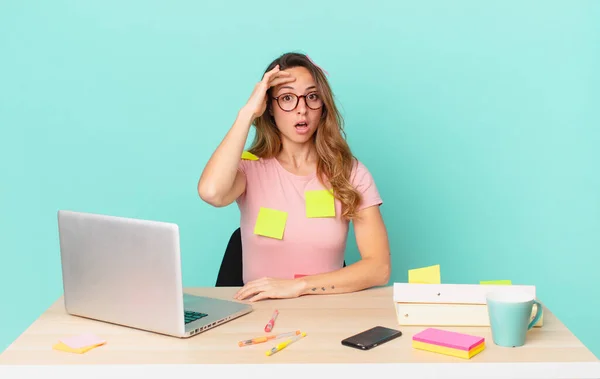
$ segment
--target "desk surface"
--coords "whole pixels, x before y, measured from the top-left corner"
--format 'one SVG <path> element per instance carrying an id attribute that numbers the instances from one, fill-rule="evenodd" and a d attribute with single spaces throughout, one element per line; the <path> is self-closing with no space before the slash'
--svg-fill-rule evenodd
<path id="1" fill-rule="evenodd" d="M 180 339 L 67 315 L 61 297 L 0 355 L 0 364 L 7 365 L 130 364 L 185 364 L 346 363 L 510 363 L 526 362 L 533 363 L 567 362 L 597 365 L 598 360 L 548 309 L 544 307 L 544 327 L 534 328 L 528 333 L 526 346 L 518 348 L 503 348 L 493 344 L 489 327 L 447 327 L 443 328 L 484 336 L 488 345 L 482 353 L 468 360 L 412 349 L 410 337 L 426 327 L 406 327 L 397 325 L 392 294 L 393 288 L 389 286 L 350 294 L 305 296 L 294 299 L 268 300 L 254 303 L 254 312 L 187 339 Z M 273 341 L 240 348 L 237 341 L 264 335 L 263 328 L 276 307 L 280 312 L 273 333 L 285 332 L 299 329 L 308 332 L 305 338 L 281 352 L 269 357 L 264 352 L 274 345 Z M 368 351 L 361 351 L 340 345 L 341 339 L 375 326 L 380 325 L 401 330 L 404 336 Z M 56 351 L 51 348 L 60 338 L 87 332 L 93 333 L 107 340 L 107 344 L 81 355 Z M 186 293 L 231 299 L 237 288 L 189 288 Z"/>

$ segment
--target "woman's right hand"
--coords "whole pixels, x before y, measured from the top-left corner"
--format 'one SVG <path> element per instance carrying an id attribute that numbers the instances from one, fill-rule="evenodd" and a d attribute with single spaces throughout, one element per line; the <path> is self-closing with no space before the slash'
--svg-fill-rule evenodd
<path id="1" fill-rule="evenodd" d="M 267 104 L 267 90 L 271 87 L 286 83 L 293 82 L 295 79 L 290 73 L 279 69 L 279 64 L 271 70 L 265 73 L 262 80 L 256 84 L 250 97 L 244 108 L 252 114 L 252 118 L 253 120 L 261 116 L 265 112 Z"/>

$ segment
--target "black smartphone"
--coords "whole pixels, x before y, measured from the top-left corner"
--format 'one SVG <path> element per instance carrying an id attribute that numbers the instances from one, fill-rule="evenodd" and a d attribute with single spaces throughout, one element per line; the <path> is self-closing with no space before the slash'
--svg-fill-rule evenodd
<path id="1" fill-rule="evenodd" d="M 364 350 L 368 350 L 401 336 L 403 332 L 397 330 L 379 326 L 374 327 L 347 338 L 341 341 L 342 345 Z"/>

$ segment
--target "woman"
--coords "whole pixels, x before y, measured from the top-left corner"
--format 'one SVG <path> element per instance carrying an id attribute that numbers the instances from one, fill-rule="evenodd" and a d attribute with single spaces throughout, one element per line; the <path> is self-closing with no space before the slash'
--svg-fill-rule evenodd
<path id="1" fill-rule="evenodd" d="M 326 294 L 352 292 L 388 283 L 390 275 L 390 254 L 387 232 L 378 207 L 382 202 L 372 177 L 366 167 L 354 158 L 343 136 L 342 119 L 336 107 L 330 87 L 322 69 L 303 54 L 287 53 L 272 62 L 245 105 L 240 110 L 234 123 L 208 162 L 198 182 L 198 192 L 201 199 L 216 207 L 226 206 L 236 201 L 240 209 L 243 253 L 243 278 L 245 285 L 234 295 L 235 299 L 254 301 L 270 298 L 289 298 L 309 294 Z M 361 260 L 343 268 L 344 254 L 350 220 L 353 224 Z M 252 159 L 241 159 L 251 124 L 256 126 L 255 138 L 249 151 Z"/>

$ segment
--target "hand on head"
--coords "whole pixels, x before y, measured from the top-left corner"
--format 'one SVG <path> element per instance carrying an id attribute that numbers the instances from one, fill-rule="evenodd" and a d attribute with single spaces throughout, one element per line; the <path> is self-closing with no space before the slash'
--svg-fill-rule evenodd
<path id="1" fill-rule="evenodd" d="M 263 79 L 255 85 L 255 87 L 245 107 L 247 109 L 251 112 L 254 118 L 258 118 L 265 112 L 267 104 L 267 91 L 272 87 L 283 84 L 292 82 L 296 80 L 289 72 L 281 71 L 279 65 L 276 65 L 273 69 L 264 74 Z"/>

